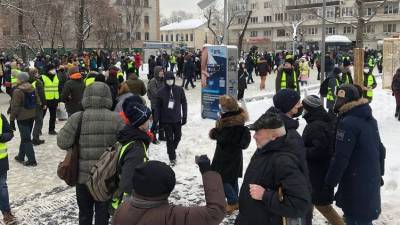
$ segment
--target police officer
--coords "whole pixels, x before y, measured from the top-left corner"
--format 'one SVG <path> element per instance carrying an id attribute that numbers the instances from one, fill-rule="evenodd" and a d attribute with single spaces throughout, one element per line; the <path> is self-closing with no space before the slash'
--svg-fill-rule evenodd
<path id="1" fill-rule="evenodd" d="M 346 68 L 343 68 L 342 73 L 340 80 L 340 83 L 343 84 L 353 84 L 353 80 L 351 72 L 349 68 L 348 67 L 344 67 Z"/>
<path id="2" fill-rule="evenodd" d="M 170 59 L 170 71 L 173 72 L 176 64 L 177 63 L 175 54 L 171 54 Z"/>
<path id="3" fill-rule="evenodd" d="M 44 112 L 44 117 L 48 109 L 50 113 L 49 128 L 49 134 L 52 135 L 57 135 L 57 131 L 56 133 L 55 129 L 56 113 L 59 100 L 59 81 L 58 77 L 56 73 L 56 69 L 55 65 L 51 64 L 49 64 L 47 68 L 47 73 L 43 75 L 42 74 L 40 78 L 44 85 L 45 99 L 47 104 L 47 108 Z"/>
<path id="4" fill-rule="evenodd" d="M 366 65 L 364 68 L 364 80 L 362 90 L 363 88 L 363 97 L 367 99 L 370 103 L 372 101 L 373 97 L 373 88 L 374 90 L 377 86 L 376 80 L 373 74 L 369 63 L 367 67 Z"/>
<path id="5" fill-rule="evenodd" d="M 8 190 L 7 183 L 7 172 L 9 169 L 8 154 L 6 142 L 10 141 L 13 137 L 13 133 L 7 120 L 5 116 L 1 113 L 0 122 L 0 209 L 3 215 L 3 220 L 5 224 L 15 224 L 16 220 L 15 216 L 11 212 L 10 207 Z"/>
<path id="6" fill-rule="evenodd" d="M 276 86 L 276 92 L 279 92 L 280 90 L 287 89 L 291 89 L 296 91 L 300 94 L 299 82 L 298 78 L 299 72 L 295 70 L 294 65 L 293 67 L 294 62 L 293 57 L 289 54 L 286 58 L 283 68 L 279 69 L 277 74 L 275 88 Z"/>
<path id="7" fill-rule="evenodd" d="M 368 57 L 368 66 L 371 73 L 372 73 L 373 70 L 376 64 L 375 61 L 374 57 L 371 55 Z"/>
<path id="8" fill-rule="evenodd" d="M 328 78 L 326 79 L 329 79 L 328 84 L 328 88 L 327 97 L 326 95 L 327 100 L 326 105 L 329 113 L 333 113 L 334 105 L 336 98 L 336 91 L 337 89 L 340 85 L 340 78 L 339 74 L 341 73 L 340 69 L 337 67 L 335 67 L 333 71 L 333 73 L 328 73 Z"/>

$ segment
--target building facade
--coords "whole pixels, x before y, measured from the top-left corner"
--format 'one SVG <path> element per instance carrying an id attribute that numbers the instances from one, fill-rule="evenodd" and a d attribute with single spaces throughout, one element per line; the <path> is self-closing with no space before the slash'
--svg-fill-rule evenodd
<path id="1" fill-rule="evenodd" d="M 321 46 L 322 34 L 322 0 L 288 0 L 284 1 L 272 0 L 248 0 L 244 9 L 252 11 L 248 27 L 243 44 L 244 50 L 248 50 L 251 46 L 255 45 L 264 50 L 272 51 L 277 50 L 291 49 L 293 41 L 293 30 L 292 25 L 302 21 L 297 30 L 297 42 L 307 48 L 318 48 Z M 372 17 L 369 23 L 367 23 L 364 32 L 364 46 L 371 48 L 379 48 L 379 42 L 385 38 L 396 37 L 400 32 L 399 0 L 394 0 L 388 1 L 380 7 L 381 1 L 368 0 L 363 6 L 363 11 L 366 18 Z M 356 30 L 358 11 L 355 5 L 355 0 L 338 1 L 336 0 L 327 0 L 326 15 L 326 27 L 325 32 L 327 36 L 332 35 L 343 35 L 348 37 L 351 41 L 355 42 L 356 38 Z M 245 22 L 245 16 L 239 16 L 231 27 L 230 43 L 235 45 Z M 236 7 L 242 10 L 244 8 Z"/>

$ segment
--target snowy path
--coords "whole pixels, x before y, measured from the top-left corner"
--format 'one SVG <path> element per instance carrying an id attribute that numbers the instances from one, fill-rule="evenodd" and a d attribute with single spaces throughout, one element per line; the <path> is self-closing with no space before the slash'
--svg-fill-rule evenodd
<path id="1" fill-rule="evenodd" d="M 13 159 L 18 150 L 19 142 L 19 135 L 16 131 L 16 137 L 9 145 L 11 170 L 9 172 L 9 178 L 8 182 L 12 207 L 22 224 L 31 225 L 76 225 L 78 212 L 75 197 L 75 189 L 66 187 L 56 176 L 56 170 L 58 162 L 63 159 L 65 153 L 57 148 L 55 136 L 47 136 L 48 116 L 45 120 L 42 138 L 46 140 L 46 144 L 35 148 L 38 166 L 34 168 L 26 168 L 16 163 Z M 214 121 L 200 119 L 200 89 L 196 88 L 187 92 L 189 106 L 188 125 L 183 128 L 183 135 L 181 143 L 178 149 L 178 165 L 174 168 L 177 178 L 177 185 L 170 199 L 175 203 L 185 205 L 204 204 L 201 176 L 194 162 L 194 155 L 206 154 L 212 158 L 216 144 L 208 139 L 208 132 L 214 125 Z M 388 91 L 376 90 L 372 106 L 380 127 L 383 141 L 387 148 L 387 160 L 385 181 L 386 183 L 382 190 L 382 216 L 374 225 L 400 225 L 397 218 L 400 213 L 400 193 L 399 189 L 400 175 L 400 154 L 398 150 L 398 134 L 400 134 L 400 122 L 394 119 L 393 114 L 395 106 L 394 99 Z M 273 103 L 267 99 L 261 101 L 248 103 L 247 106 L 252 122 Z M 150 158 L 167 162 L 168 160 L 165 144 L 150 146 Z M 250 86 L 244 95 L 249 97 L 264 94 L 258 91 L 259 78 L 255 77 L 256 84 Z M 253 141 L 250 146 L 244 153 L 244 167 L 245 169 L 256 147 Z M 0 106 L 1 112 L 5 112 L 7 108 L 7 100 L 4 95 L 0 95 Z M 325 225 L 326 221 L 315 211 L 314 225 Z M 269 91 L 273 90 L 274 76 L 269 76 L 267 86 Z M 224 220 L 223 225 L 233 224 L 235 215 Z M 63 122 L 57 122 L 57 130 L 63 126 Z M 300 126 L 304 127 L 303 120 Z M 315 77 L 315 70 L 312 76 Z"/>

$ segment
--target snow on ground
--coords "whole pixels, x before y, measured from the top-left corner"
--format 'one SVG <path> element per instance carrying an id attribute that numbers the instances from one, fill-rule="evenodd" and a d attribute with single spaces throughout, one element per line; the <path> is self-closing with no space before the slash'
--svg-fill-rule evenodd
<path id="1" fill-rule="evenodd" d="M 38 166 L 33 168 L 24 167 L 12 160 L 17 153 L 20 139 L 17 131 L 16 136 L 9 145 L 10 159 L 10 167 L 8 183 L 12 208 L 23 225 L 76 225 L 78 213 L 75 197 L 75 190 L 66 186 L 56 175 L 57 163 L 63 159 L 65 152 L 57 148 L 55 136 L 48 136 L 48 117 L 46 117 L 42 138 L 46 140 L 45 144 L 35 148 Z M 189 205 L 205 204 L 200 172 L 194 162 L 195 155 L 207 154 L 211 159 L 215 149 L 215 143 L 208 138 L 208 131 L 215 125 L 214 121 L 201 119 L 200 112 L 200 87 L 195 88 L 197 89 L 186 91 L 189 104 L 188 124 L 183 129 L 183 137 L 178 149 L 178 165 L 173 169 L 176 173 L 177 184 L 170 200 L 176 204 Z M 389 91 L 378 88 L 375 92 L 375 98 L 372 104 L 374 114 L 378 121 L 383 142 L 387 149 L 385 184 L 382 190 L 382 215 L 374 225 L 400 225 L 397 218 L 400 213 L 400 155 L 398 151 L 397 137 L 400 132 L 400 122 L 394 119 L 395 102 Z M 273 104 L 271 99 L 245 103 L 250 115 L 250 122 L 255 120 Z M 267 82 L 267 91 L 260 92 L 258 88 L 259 78 L 255 77 L 256 84 L 249 85 L 249 89 L 245 92 L 245 97 L 264 95 L 273 91 L 274 76 L 269 76 Z M 165 143 L 150 146 L 150 158 L 168 162 Z M 249 147 L 244 153 L 244 169 L 248 164 L 250 159 L 256 148 L 253 140 Z M 0 112 L 6 112 L 8 99 L 4 95 L 0 95 Z M 314 225 L 326 225 L 325 220 L 315 211 Z M 233 224 L 236 214 L 224 219 L 223 225 Z M 57 122 L 56 128 L 60 130 L 65 122 Z M 316 75 L 315 70 L 312 75 L 312 83 L 316 83 Z M 300 133 L 306 123 L 301 120 Z M 177 83 L 182 83 L 178 78 Z"/>

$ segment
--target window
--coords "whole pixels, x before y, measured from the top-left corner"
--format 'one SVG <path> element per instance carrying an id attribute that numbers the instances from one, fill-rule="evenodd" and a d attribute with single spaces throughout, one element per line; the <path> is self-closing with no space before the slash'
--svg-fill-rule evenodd
<path id="1" fill-rule="evenodd" d="M 245 19 L 243 18 L 238 18 L 238 24 L 244 24 L 245 23 Z"/>
<path id="2" fill-rule="evenodd" d="M 149 25 L 149 16 L 144 16 L 144 23 L 145 25 Z"/>
<path id="3" fill-rule="evenodd" d="M 251 3 L 251 9 L 254 9 L 252 10 L 257 9 L 258 9 L 258 4 L 256 3 Z"/>
<path id="4" fill-rule="evenodd" d="M 250 23 L 258 23 L 258 17 L 251 17 L 250 19 Z"/>
<path id="5" fill-rule="evenodd" d="M 264 8 L 271 8 L 271 1 L 267 1 L 265 2 L 264 3 Z"/>
<path id="6" fill-rule="evenodd" d="M 290 20 L 293 21 L 300 21 L 301 19 L 301 14 L 299 13 L 295 13 L 297 14 L 291 14 L 290 16 Z"/>
<path id="7" fill-rule="evenodd" d="M 265 30 L 264 32 L 264 36 L 272 36 L 272 31 L 270 30 Z"/>
<path id="8" fill-rule="evenodd" d="M 170 36 L 171 43 L 172 41 L 173 43 L 173 37 L 174 37 L 172 33 Z"/>
<path id="9" fill-rule="evenodd" d="M 374 10 L 371 8 L 367 8 L 365 11 L 365 15 L 370 16 L 374 13 Z"/>
<path id="10" fill-rule="evenodd" d="M 167 34 L 165 35 L 166 39 L 166 42 L 170 41 L 169 40 L 169 35 Z"/>
<path id="11" fill-rule="evenodd" d="M 335 16 L 335 8 L 331 7 L 327 7 L 326 10 L 326 14 L 327 18 L 334 18 Z"/>
<path id="12" fill-rule="evenodd" d="M 353 16 L 353 8 L 349 7 L 345 7 L 347 8 L 342 8 L 342 17 L 349 17 Z"/>
<path id="13" fill-rule="evenodd" d="M 354 34 L 354 28 L 350 26 L 345 26 L 343 30 L 343 34 Z"/>
<path id="14" fill-rule="evenodd" d="M 128 40 L 129 38 L 130 40 L 131 36 L 130 32 L 127 32 L 126 34 Z"/>
<path id="15" fill-rule="evenodd" d="M 137 32 L 136 35 L 136 40 L 141 40 L 141 32 Z"/>
<path id="16" fill-rule="evenodd" d="M 175 41 L 179 41 L 179 34 L 176 34 L 176 38 Z"/>
<path id="17" fill-rule="evenodd" d="M 396 32 L 396 24 L 384 24 L 383 27 L 383 31 L 386 32 L 391 33 Z"/>
<path id="18" fill-rule="evenodd" d="M 250 36 L 251 37 L 257 37 L 258 35 L 258 31 L 251 31 Z"/>
<path id="19" fill-rule="evenodd" d="M 277 29 L 277 37 L 282 37 L 286 36 L 286 34 L 285 29 Z"/>
<path id="20" fill-rule="evenodd" d="M 264 22 L 272 22 L 272 16 L 264 16 Z"/>
<path id="21" fill-rule="evenodd" d="M 143 5 L 145 7 L 149 8 L 149 0 L 144 0 Z"/>
<path id="22" fill-rule="evenodd" d="M 194 36 L 192 32 L 190 35 L 190 41 L 194 42 L 192 41 L 194 41 Z"/>
<path id="23" fill-rule="evenodd" d="M 314 27 L 310 27 L 312 28 L 307 28 L 304 33 L 311 35 L 317 35 L 318 31 L 318 28 Z"/>
<path id="24" fill-rule="evenodd" d="M 283 21 L 283 16 L 284 18 L 283 13 L 277 13 L 279 14 L 275 14 L 275 20 L 276 22 L 280 22 Z"/>
<path id="25" fill-rule="evenodd" d="M 326 34 L 328 34 L 332 35 L 336 34 L 336 28 L 334 27 L 327 27 L 326 30 Z"/>
<path id="26" fill-rule="evenodd" d="M 145 32 L 145 40 L 149 40 L 150 39 L 149 36 L 149 32 Z"/>
<path id="27" fill-rule="evenodd" d="M 164 40 L 163 36 L 164 37 L 161 33 L 161 42 L 165 41 Z"/>
<path id="28" fill-rule="evenodd" d="M 364 29 L 364 33 L 375 33 L 375 25 L 368 24 L 370 25 L 367 24 Z"/>
<path id="29" fill-rule="evenodd" d="M 384 14 L 398 14 L 399 8 L 398 2 L 397 4 L 389 3 L 387 3 L 384 8 Z"/>
<path id="30" fill-rule="evenodd" d="M 186 42 L 190 41 L 189 40 L 189 36 L 190 35 L 186 34 L 185 37 Z"/>
<path id="31" fill-rule="evenodd" d="M 8 27 L 3 27 L 3 36 L 7 36 L 11 35 L 11 31 L 10 27 L 6 26 Z"/>

